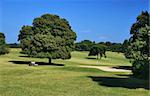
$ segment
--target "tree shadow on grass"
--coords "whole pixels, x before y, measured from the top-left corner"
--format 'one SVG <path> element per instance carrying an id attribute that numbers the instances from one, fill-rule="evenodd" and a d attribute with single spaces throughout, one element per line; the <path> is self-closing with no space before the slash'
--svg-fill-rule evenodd
<path id="1" fill-rule="evenodd" d="M 86 59 L 91 59 L 96 60 L 98 58 L 92 57 L 86 57 Z"/>
<path id="2" fill-rule="evenodd" d="M 59 66 L 64 66 L 64 64 L 60 64 L 52 63 L 51 64 L 44 62 L 34 62 L 37 64 L 43 66 L 41 65 L 46 65 Z M 32 62 L 30 61 L 8 61 L 11 62 L 14 64 L 24 64 L 28 65 Z"/>
<path id="3" fill-rule="evenodd" d="M 140 88 L 144 88 L 149 90 L 150 88 L 149 89 L 149 84 L 148 80 L 146 80 L 148 81 L 134 78 L 123 78 L 119 77 L 121 78 L 117 77 L 103 77 L 91 76 L 87 76 L 90 78 L 95 82 L 96 82 L 100 85 L 102 86 L 113 87 L 120 87 L 132 89 Z"/>
<path id="4" fill-rule="evenodd" d="M 115 74 L 118 76 L 126 76 L 132 78 L 133 76 L 133 74 Z"/>
<path id="5" fill-rule="evenodd" d="M 131 70 L 132 70 L 132 66 L 114 66 L 116 67 L 111 67 L 117 69 L 118 69 Z"/>
<path id="6" fill-rule="evenodd" d="M 24 57 L 29 58 L 29 56 L 25 55 L 23 56 L 18 56 L 20 57 Z"/>

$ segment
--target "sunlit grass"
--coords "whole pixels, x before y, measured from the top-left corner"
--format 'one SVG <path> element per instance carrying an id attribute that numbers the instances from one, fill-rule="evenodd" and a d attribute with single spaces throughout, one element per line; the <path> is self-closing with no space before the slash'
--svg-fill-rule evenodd
<path id="1" fill-rule="evenodd" d="M 95 66 L 93 65 L 100 66 L 104 65 L 107 66 L 131 66 L 131 65 L 128 60 L 124 58 L 123 54 L 119 53 L 109 52 L 107 52 L 107 57 L 109 58 L 102 58 L 102 60 L 98 61 L 95 59 L 87 59 L 88 55 L 88 52 L 72 52 L 72 59 L 68 60 L 52 60 L 53 63 L 58 64 L 56 63 L 63 64 L 65 65 L 63 66 L 57 66 L 47 65 L 43 66 L 31 67 L 26 64 L 16 64 L 9 61 L 29 61 L 44 62 L 48 62 L 48 58 L 42 59 L 38 58 L 34 58 L 22 57 L 26 55 L 24 55 L 19 53 L 21 49 L 11 49 L 9 54 L 1 56 L 0 57 L 0 96 L 147 96 L 149 91 L 142 86 L 146 86 L 149 82 L 142 80 L 133 78 L 133 79 L 128 78 L 129 73 L 106 72 L 97 69 L 83 68 L 78 67 L 78 65 L 90 65 Z M 124 86 L 121 84 L 125 84 L 127 86 Z M 104 84 L 106 80 L 107 84 Z M 119 84 L 123 86 L 118 86 L 118 84 Z M 112 86 L 107 86 L 109 85 L 114 85 Z M 113 78 L 108 78 L 108 77 L 112 77 Z M 91 57 L 94 58 L 96 57 Z M 113 82 L 110 81 L 112 80 Z M 138 88 L 133 88 L 136 87 Z"/>

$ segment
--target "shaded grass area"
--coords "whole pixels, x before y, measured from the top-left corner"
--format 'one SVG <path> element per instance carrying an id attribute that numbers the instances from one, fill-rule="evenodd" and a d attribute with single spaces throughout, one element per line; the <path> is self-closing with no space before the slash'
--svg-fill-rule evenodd
<path id="1" fill-rule="evenodd" d="M 147 87 L 148 85 L 148 81 L 143 80 L 130 77 L 131 73 L 129 73 L 105 72 L 97 69 L 85 68 L 81 68 L 77 66 L 82 65 L 94 65 L 98 66 L 102 65 L 109 66 L 130 66 L 131 64 L 124 58 L 122 54 L 115 53 L 111 52 L 108 52 L 108 58 L 104 59 L 104 57 L 100 62 L 96 62 L 98 61 L 94 59 L 86 59 L 88 52 L 73 52 L 72 55 L 72 59 L 68 60 L 53 60 L 52 62 L 56 65 L 54 66 L 50 65 L 46 65 L 49 59 L 31 58 L 24 57 L 25 55 L 19 53 L 21 49 L 11 49 L 10 54 L 0 56 L 0 96 L 147 96 L 149 92 L 149 91 Z M 36 67 L 32 66 L 28 66 L 28 63 L 32 61 L 34 61 L 38 63 L 45 64 L 45 66 L 40 66 Z M 65 66 L 57 66 L 57 63 L 58 64 L 62 64 Z M 112 57 L 114 56 L 119 56 L 117 57 Z M 119 62 L 122 61 L 122 63 Z"/>
<path id="2" fill-rule="evenodd" d="M 64 66 L 64 64 L 57 64 L 53 63 L 49 64 L 51 63 L 41 62 L 35 62 L 36 64 L 41 65 L 46 65 L 59 66 Z M 29 65 L 31 62 L 32 61 L 8 61 L 11 62 L 14 64 L 25 64 Z"/>
<path id="3" fill-rule="evenodd" d="M 132 66 L 116 66 L 111 68 L 121 69 L 128 70 L 132 70 Z"/>
<path id="4" fill-rule="evenodd" d="M 143 79 L 143 82 L 142 82 L 139 80 L 135 78 L 127 78 L 113 77 L 101 77 L 93 76 L 89 76 L 89 79 L 90 77 L 93 81 L 98 82 L 98 83 L 100 86 L 115 87 L 120 87 L 132 89 L 142 88 L 149 89 L 149 82 L 147 81 L 146 83 Z"/>

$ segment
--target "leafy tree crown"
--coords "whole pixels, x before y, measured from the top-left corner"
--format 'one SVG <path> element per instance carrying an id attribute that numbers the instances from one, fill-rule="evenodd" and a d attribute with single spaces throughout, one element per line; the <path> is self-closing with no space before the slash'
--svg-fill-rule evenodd
<path id="1" fill-rule="evenodd" d="M 24 53 L 28 54 L 30 56 L 35 57 L 46 58 L 59 59 L 59 58 L 63 59 L 67 59 L 71 58 L 70 52 L 74 49 L 75 45 L 74 46 L 74 42 L 76 39 L 76 33 L 72 30 L 70 25 L 68 21 L 67 20 L 56 15 L 49 14 L 45 14 L 40 17 L 34 19 L 32 25 L 34 26 L 23 26 L 21 30 L 20 31 L 19 38 L 23 52 Z"/>

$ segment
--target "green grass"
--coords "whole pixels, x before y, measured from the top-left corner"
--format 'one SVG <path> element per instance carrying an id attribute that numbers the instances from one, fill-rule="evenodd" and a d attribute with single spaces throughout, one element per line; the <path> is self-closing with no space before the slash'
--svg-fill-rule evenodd
<path id="1" fill-rule="evenodd" d="M 120 54 L 112 52 L 107 52 L 107 57 L 109 58 L 103 58 L 102 60 L 98 61 L 92 57 L 89 58 L 87 52 L 72 52 L 72 59 L 68 60 L 54 60 L 52 61 L 56 64 L 64 64 L 64 66 L 56 66 L 48 65 L 35 67 L 31 67 L 26 64 L 22 64 L 27 61 L 46 62 L 48 62 L 48 59 L 32 58 L 25 57 L 25 55 L 19 53 L 21 49 L 11 49 L 9 54 L 1 56 L 0 57 L 0 96 L 147 96 L 149 92 L 150 91 L 144 88 L 148 86 L 148 81 L 143 80 L 134 78 L 130 78 L 127 76 L 131 74 L 132 73 L 127 73 L 105 72 L 97 69 L 83 68 L 78 67 L 79 65 L 102 66 L 131 66 L 131 65 L 128 60 L 124 58 L 123 54 L 120 53 Z M 21 64 L 17 63 L 15 61 L 23 63 Z"/>

